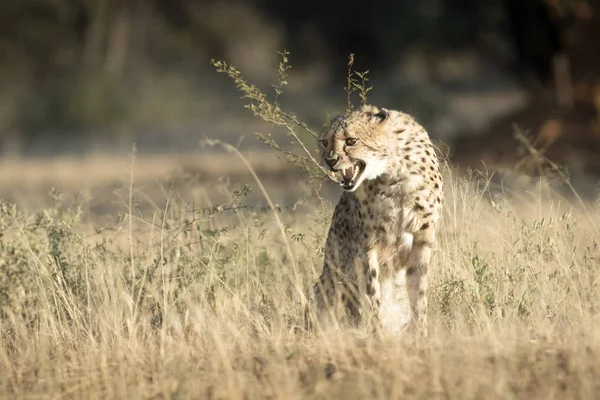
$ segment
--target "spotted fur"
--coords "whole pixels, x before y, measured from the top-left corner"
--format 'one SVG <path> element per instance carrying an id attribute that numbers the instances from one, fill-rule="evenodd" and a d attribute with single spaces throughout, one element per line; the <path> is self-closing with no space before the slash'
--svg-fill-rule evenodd
<path id="1" fill-rule="evenodd" d="M 324 164 L 331 172 L 332 179 L 339 182 L 345 189 L 335 209 L 326 244 L 323 271 L 314 288 L 315 301 L 320 323 L 337 322 L 344 318 L 357 325 L 367 324 L 378 331 L 393 335 L 411 329 L 423 336 L 427 336 L 427 277 L 442 205 L 443 189 L 439 163 L 434 149 L 426 131 L 410 116 L 401 112 L 367 106 L 343 116 L 334 118 L 320 136 L 321 154 Z"/>

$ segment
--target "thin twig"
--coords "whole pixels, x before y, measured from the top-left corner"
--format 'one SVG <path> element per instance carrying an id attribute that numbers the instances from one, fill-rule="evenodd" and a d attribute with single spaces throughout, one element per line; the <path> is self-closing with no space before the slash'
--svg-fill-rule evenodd
<path id="1" fill-rule="evenodd" d="M 354 53 L 350 53 L 349 56 L 348 64 L 347 77 L 347 111 L 349 112 L 352 108 L 351 98 L 351 94 L 353 91 L 353 81 L 352 77 L 353 73 L 352 69 L 354 62 Z"/>

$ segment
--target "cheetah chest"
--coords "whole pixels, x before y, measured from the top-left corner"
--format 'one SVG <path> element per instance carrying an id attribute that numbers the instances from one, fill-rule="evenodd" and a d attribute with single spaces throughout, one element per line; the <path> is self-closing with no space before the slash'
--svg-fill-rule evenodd
<path id="1" fill-rule="evenodd" d="M 406 212 L 403 206 L 402 198 L 401 194 L 393 195 L 378 193 L 363 193 L 357 193 L 357 197 L 360 211 L 359 215 L 363 216 L 365 231 L 366 243 L 366 247 L 376 249 L 379 263 L 384 267 L 387 265 L 398 265 L 396 261 L 405 259 L 412 245 L 412 234 L 404 228 L 411 223 L 412 214 Z"/>

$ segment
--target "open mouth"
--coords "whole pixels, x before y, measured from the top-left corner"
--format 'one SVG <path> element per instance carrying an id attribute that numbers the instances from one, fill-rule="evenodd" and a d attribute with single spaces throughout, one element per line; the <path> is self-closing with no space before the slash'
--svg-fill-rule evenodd
<path id="1" fill-rule="evenodd" d="M 351 190 L 355 188 L 356 183 L 365 169 L 365 163 L 359 160 L 352 165 L 347 168 L 335 170 L 336 175 L 339 175 L 340 179 L 339 184 L 346 190 Z"/>

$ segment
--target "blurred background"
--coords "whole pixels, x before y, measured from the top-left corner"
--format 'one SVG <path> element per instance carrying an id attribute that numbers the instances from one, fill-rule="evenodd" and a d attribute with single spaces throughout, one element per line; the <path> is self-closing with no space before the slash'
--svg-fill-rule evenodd
<path id="1" fill-rule="evenodd" d="M 190 155 L 201 165 L 203 154 L 215 151 L 199 148 L 201 138 L 218 138 L 249 152 L 268 151 L 252 134 L 270 130 L 247 111 L 231 80 L 215 72 L 209 61 L 216 58 L 237 66 L 248 80 L 268 92 L 277 79 L 278 51 L 289 50 L 292 68 L 281 104 L 317 129 L 346 106 L 345 83 L 348 53 L 356 53 L 356 71 L 370 70 L 370 103 L 414 114 L 433 136 L 449 145 L 453 162 L 462 168 L 517 164 L 526 173 L 540 172 L 541 161 L 523 162 L 532 155 L 514 139 L 515 123 L 531 136 L 536 149 L 577 176 L 586 176 L 585 187 L 592 188 L 600 175 L 600 20 L 597 0 L 423 0 L 419 1 L 273 0 L 2 0 L 0 9 L 0 153 L 4 167 L 0 176 L 20 182 L 27 169 L 14 160 L 73 158 L 97 159 L 102 155 L 129 154 L 134 142 L 140 155 L 175 156 Z M 73 174 L 82 173 L 81 166 L 69 164 Z M 94 171 L 106 168 L 106 162 L 89 167 Z"/>

